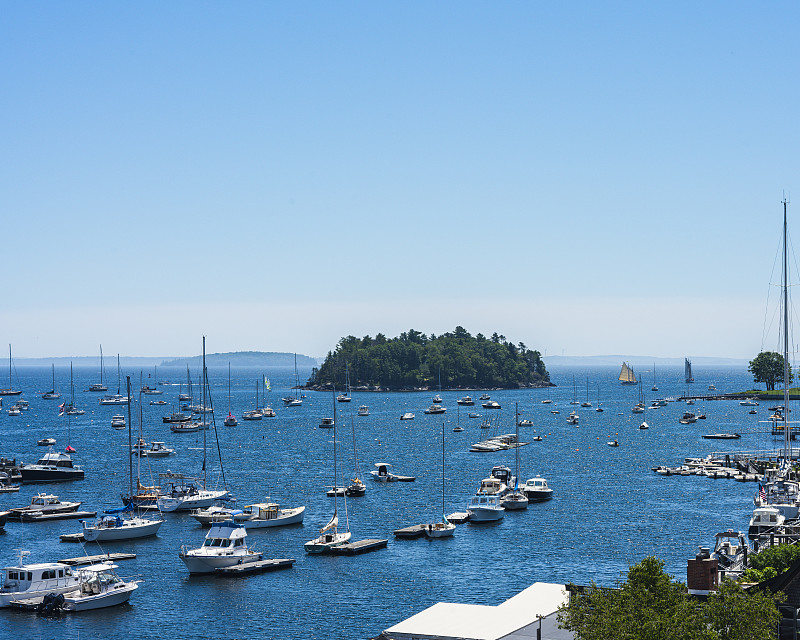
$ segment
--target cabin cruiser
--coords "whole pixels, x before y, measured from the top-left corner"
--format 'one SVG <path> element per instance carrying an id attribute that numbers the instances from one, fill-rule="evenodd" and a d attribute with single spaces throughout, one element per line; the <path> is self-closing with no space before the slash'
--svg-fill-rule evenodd
<path id="1" fill-rule="evenodd" d="M 432 398 L 432 402 L 437 404 L 442 403 L 442 398 L 441 396 L 437 394 Z"/>
<path id="2" fill-rule="evenodd" d="M 78 577 L 71 566 L 61 563 L 47 563 L 25 564 L 24 560 L 31 552 L 22 550 L 19 555 L 19 563 L 15 566 L 4 567 L 5 576 L 0 591 L 0 607 L 8 607 L 13 601 L 45 597 L 49 593 L 60 594 L 74 590 L 79 587 Z"/>
<path id="3" fill-rule="evenodd" d="M 489 401 L 483 402 L 481 406 L 485 409 L 501 409 L 501 405 L 498 402 L 490 400 Z"/>
<path id="4" fill-rule="evenodd" d="M 479 399 L 479 400 L 483 401 L 490 400 L 490 395 L 486 394 L 482 394 Z"/>
<path id="5" fill-rule="evenodd" d="M 411 420 L 415 418 L 415 414 L 410 412 L 405 412 L 407 413 L 402 414 L 400 418 L 400 420 Z"/>
<path id="6" fill-rule="evenodd" d="M 47 453 L 35 464 L 23 465 L 20 470 L 23 483 L 34 482 L 58 482 L 84 479 L 84 472 L 82 468 L 74 465 L 70 455 L 54 451 L 51 447 Z"/>
<path id="7" fill-rule="evenodd" d="M 424 410 L 424 414 L 442 414 L 446 412 L 446 408 L 442 406 L 433 403 L 430 407 Z"/>
<path id="8" fill-rule="evenodd" d="M 156 441 L 152 441 L 150 449 L 140 450 L 140 455 L 143 457 L 165 457 L 175 453 L 174 449 L 166 447 L 164 442 Z"/>
<path id="9" fill-rule="evenodd" d="M 103 406 L 121 405 L 128 404 L 129 400 L 129 396 L 124 396 L 118 393 L 119 394 L 108 395 L 99 400 L 99 404 Z"/>
<path id="10" fill-rule="evenodd" d="M 226 490 L 216 490 L 198 489 L 189 478 L 172 475 L 178 482 L 172 482 L 170 491 L 159 496 L 156 502 L 157 507 L 163 512 L 184 511 L 211 506 L 217 500 L 229 498 L 230 493 Z"/>
<path id="11" fill-rule="evenodd" d="M 276 412 L 272 408 L 271 406 L 267 406 L 262 409 L 262 415 L 267 418 L 276 417 Z"/>
<path id="12" fill-rule="evenodd" d="M 108 387 L 102 383 L 93 383 L 88 387 L 87 391 L 92 392 L 104 392 L 108 391 Z"/>
<path id="13" fill-rule="evenodd" d="M 579 416 L 575 411 L 571 411 L 567 419 L 568 424 L 571 424 L 575 425 L 579 423 Z"/>
<path id="14" fill-rule="evenodd" d="M 176 423 L 170 424 L 170 430 L 175 433 L 190 433 L 198 431 L 201 429 L 201 423 L 195 422 L 184 422 L 180 423 Z"/>
<path id="15" fill-rule="evenodd" d="M 156 388 L 152 388 L 146 385 L 141 387 L 141 393 L 145 395 L 160 395 L 164 392 Z"/>
<path id="16" fill-rule="evenodd" d="M 174 424 L 186 422 L 190 422 L 192 418 L 191 414 L 185 414 L 181 412 L 174 412 L 168 416 L 162 416 L 162 422 L 168 424 Z"/>
<path id="17" fill-rule="evenodd" d="M 496 477 L 489 477 L 482 480 L 480 485 L 475 495 L 495 495 L 500 496 L 507 490 L 507 486 Z"/>
<path id="18" fill-rule="evenodd" d="M 194 549 L 188 549 L 182 546 L 179 556 L 192 574 L 211 573 L 217 569 L 255 562 L 263 559 L 262 554 L 254 552 L 247 547 L 246 542 L 247 532 L 243 526 L 230 520 L 219 522 L 214 522 L 206 536 L 202 547 Z"/>
<path id="19" fill-rule="evenodd" d="M 10 408 L 9 408 L 7 412 L 9 416 L 19 416 L 22 414 L 21 409 L 17 406 L 15 405 Z"/>
<path id="20" fill-rule="evenodd" d="M 463 406 L 472 406 L 475 404 L 473 400 L 470 396 L 464 396 L 464 397 L 458 400 L 457 399 L 457 404 Z"/>
<path id="21" fill-rule="evenodd" d="M 56 439 L 51 437 L 47 437 L 49 438 L 44 438 L 37 441 L 37 445 L 40 446 L 52 446 L 56 444 Z"/>
<path id="22" fill-rule="evenodd" d="M 685 412 L 679 420 L 679 424 L 691 424 L 697 422 L 697 417 L 691 412 Z"/>
<path id="23" fill-rule="evenodd" d="M 520 487 L 520 490 L 523 491 L 530 502 L 539 502 L 548 500 L 552 498 L 553 491 L 548 485 L 546 479 L 536 476 L 537 477 L 528 479 L 525 484 Z"/>
<path id="24" fill-rule="evenodd" d="M 369 415 L 369 411 L 367 406 L 365 405 L 361 405 L 357 411 L 357 415 L 360 416 L 364 417 Z"/>
<path id="25" fill-rule="evenodd" d="M 24 515 L 36 512 L 45 514 L 64 513 L 77 511 L 82 502 L 61 502 L 56 495 L 45 493 L 40 493 L 32 496 L 29 506 L 10 509 L 9 515 L 11 519 L 21 519 Z"/>
<path id="26" fill-rule="evenodd" d="M 786 520 L 777 507 L 769 506 L 755 508 L 753 514 L 750 520 L 748 531 L 748 537 L 752 539 L 763 535 L 767 535 L 773 533 L 782 533 L 781 530 Z"/>
<path id="27" fill-rule="evenodd" d="M 114 415 L 111 419 L 111 426 L 115 428 L 124 428 L 126 425 L 126 418 L 122 415 Z"/>
<path id="28" fill-rule="evenodd" d="M 263 417 L 263 412 L 259 409 L 254 409 L 256 410 L 251 410 L 243 412 L 242 417 L 243 420 L 251 421 L 256 420 L 261 420 Z"/>
<path id="29" fill-rule="evenodd" d="M 483 522 L 496 521 L 503 518 L 505 510 L 501 503 L 501 498 L 497 495 L 490 495 L 480 494 L 472 497 L 467 507 L 467 511 L 470 517 L 470 522 Z"/>
<path id="30" fill-rule="evenodd" d="M 222 520 L 231 520 L 247 529 L 256 528 L 265 528 L 296 524 L 302 523 L 304 515 L 305 506 L 281 509 L 277 503 L 256 503 L 247 506 L 243 509 L 234 509 L 218 506 L 212 506 L 206 509 L 193 510 L 190 515 L 203 526 L 210 526 Z"/>
<path id="31" fill-rule="evenodd" d="M 115 573 L 118 565 L 110 563 L 101 563 L 87 566 L 78 570 L 78 578 L 80 585 L 78 589 L 64 593 L 61 608 L 65 611 L 81 611 L 98 609 L 122 604 L 128 601 L 131 595 L 138 587 L 139 580 L 124 581 Z"/>
<path id="32" fill-rule="evenodd" d="M 329 417 L 323 417 L 320 422 L 319 427 L 319 428 L 323 428 L 328 429 L 333 428 L 334 425 L 333 418 Z"/>
<path id="33" fill-rule="evenodd" d="M 660 407 L 667 406 L 668 402 L 664 399 L 657 399 L 652 401 L 650 407 L 651 409 L 655 409 Z"/>

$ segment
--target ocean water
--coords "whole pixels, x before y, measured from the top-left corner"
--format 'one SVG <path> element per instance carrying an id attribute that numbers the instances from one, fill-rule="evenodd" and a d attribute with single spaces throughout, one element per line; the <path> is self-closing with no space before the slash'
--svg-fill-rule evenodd
<path id="1" fill-rule="evenodd" d="M 239 578 L 191 577 L 177 555 L 182 544 L 199 547 L 206 531 L 186 514 L 169 514 L 157 537 L 135 541 L 84 545 L 87 553 L 133 551 L 138 558 L 120 562 L 119 574 L 144 580 L 128 605 L 53 619 L 7 609 L 0 610 L 0 637 L 43 638 L 157 637 L 192 638 L 365 639 L 438 601 L 497 604 L 536 581 L 613 584 L 630 565 L 650 554 L 662 558 L 671 574 L 685 582 L 686 560 L 713 543 L 717 531 L 746 528 L 756 484 L 696 477 L 661 477 L 650 468 L 713 452 L 773 449 L 781 445 L 761 422 L 768 414 L 763 403 L 755 417 L 734 401 L 697 402 L 692 411 L 709 416 L 688 427 L 677 422 L 686 405 L 677 402 L 639 416 L 630 413 L 639 389 L 617 383 L 617 367 L 551 369 L 556 388 L 489 392 L 503 407 L 498 413 L 473 407 L 461 407 L 462 434 L 451 431 L 459 420 L 456 402 L 465 392 L 442 392 L 447 415 L 423 415 L 435 392 L 397 393 L 353 392 L 351 404 L 337 403 L 339 473 L 350 477 L 354 468 L 353 432 L 363 478 L 376 462 L 392 462 L 397 473 L 416 476 L 416 482 L 381 484 L 367 480 L 367 495 L 339 504 L 341 522 L 348 519 L 354 539 L 389 538 L 387 549 L 355 557 L 308 556 L 302 548 L 332 516 L 333 500 L 324 494 L 333 484 L 333 432 L 316 428 L 322 417 L 333 415 L 332 394 L 309 392 L 301 408 L 284 408 L 281 400 L 295 380 L 293 369 L 233 369 L 231 403 L 235 415 L 255 406 L 256 380 L 267 374 L 273 384 L 269 399 L 278 416 L 229 428 L 221 425 L 228 408 L 228 369 L 209 369 L 222 460 L 227 483 L 241 505 L 270 498 L 284 506 L 307 506 L 304 525 L 249 532 L 250 545 L 272 557 L 297 559 L 292 569 Z M 18 418 L 6 415 L 13 398 L 4 398 L 0 426 L 0 455 L 34 463 L 44 449 L 36 446 L 37 439 L 52 435 L 62 451 L 69 439 L 87 476 L 83 482 L 23 486 L 19 494 L 0 494 L 0 509 L 24 505 L 38 491 L 49 491 L 94 510 L 118 506 L 128 484 L 127 431 L 111 429 L 110 417 L 126 407 L 100 407 L 98 394 L 81 391 L 100 377 L 95 369 L 75 369 L 76 404 L 88 412 L 82 417 L 58 418 L 58 400 L 42 400 L 38 394 L 50 388 L 50 368 L 18 368 L 13 383 L 22 387 L 32 408 Z M 494 464 L 514 465 L 514 452 L 469 453 L 469 445 L 487 436 L 470 410 L 495 418 L 492 434 L 514 431 L 514 406 L 535 425 L 521 428 L 521 440 L 544 437 L 520 449 L 520 478 L 543 475 L 554 490 L 554 499 L 487 525 L 460 524 L 452 540 L 393 540 L 392 530 L 441 517 L 441 434 L 445 422 L 445 512 L 461 511 Z M 199 475 L 202 463 L 202 434 L 173 434 L 161 420 L 173 407 L 148 405 L 159 397 L 177 405 L 178 386 L 161 386 L 164 396 L 142 396 L 143 430 L 147 441 L 164 440 L 178 454 L 142 466 L 143 483 L 165 470 Z M 83 554 L 81 545 L 60 543 L 59 534 L 80 531 L 76 520 L 45 523 L 8 523 L 0 538 L 0 568 L 16 562 L 15 549 L 31 550 L 30 561 L 51 561 Z M 703 394 L 712 382 L 720 393 L 753 387 L 745 368 L 696 369 L 692 393 Z M 642 371 L 646 401 L 686 393 L 682 367 L 657 367 L 658 393 L 651 392 L 652 373 Z M 213 431 L 208 431 L 210 485 L 221 483 Z M 571 399 L 588 397 L 594 407 L 580 409 L 580 426 L 566 424 Z M 739 441 L 702 440 L 702 433 L 741 432 Z M 56 369 L 56 388 L 69 397 L 69 370 Z M 158 369 L 158 380 L 185 382 L 185 371 Z M 369 405 L 369 417 L 355 417 L 358 406 Z M 417 414 L 413 421 L 398 420 L 406 410 Z M 133 387 L 139 389 L 139 372 L 130 372 Z M 607 447 L 608 439 L 618 439 L 619 448 Z M 637 429 L 643 416 L 651 429 Z M 594 412 L 599 397 L 605 412 Z"/>

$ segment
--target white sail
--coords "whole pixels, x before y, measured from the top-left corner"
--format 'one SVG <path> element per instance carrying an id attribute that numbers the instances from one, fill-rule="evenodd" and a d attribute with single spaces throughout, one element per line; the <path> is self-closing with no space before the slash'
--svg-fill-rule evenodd
<path id="1" fill-rule="evenodd" d="M 320 529 L 320 534 L 323 534 L 328 531 L 338 526 L 338 515 L 336 512 L 333 517 L 327 525 Z"/>

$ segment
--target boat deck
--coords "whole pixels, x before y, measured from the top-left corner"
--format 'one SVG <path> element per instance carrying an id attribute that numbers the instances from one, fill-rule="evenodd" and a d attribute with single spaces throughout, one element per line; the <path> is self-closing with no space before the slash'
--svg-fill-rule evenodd
<path id="1" fill-rule="evenodd" d="M 457 524 L 462 524 L 468 521 L 470 517 L 468 512 L 455 512 L 447 515 L 447 520 L 452 523 Z"/>
<path id="2" fill-rule="evenodd" d="M 349 542 L 344 544 L 330 549 L 331 555 L 356 555 L 378 550 L 386 547 L 388 543 L 388 539 L 367 539 L 359 541 Z"/>
<path id="3" fill-rule="evenodd" d="M 266 559 L 223 568 L 216 569 L 214 574 L 238 576 L 287 568 L 291 568 L 295 563 L 296 559 Z"/>

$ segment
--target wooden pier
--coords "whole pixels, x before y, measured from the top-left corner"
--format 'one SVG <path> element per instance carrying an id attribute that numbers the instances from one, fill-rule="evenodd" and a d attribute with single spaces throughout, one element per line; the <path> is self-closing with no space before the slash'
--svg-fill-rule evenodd
<path id="1" fill-rule="evenodd" d="M 67 534 L 61 534 L 59 537 L 61 542 L 68 542 L 72 543 L 85 542 L 85 539 L 83 533 L 69 533 Z"/>
<path id="2" fill-rule="evenodd" d="M 128 559 L 135 559 L 137 554 L 129 553 L 111 553 L 109 554 L 103 554 L 73 558 L 63 559 L 58 562 L 72 566 L 82 566 L 104 562 L 113 562 Z"/>
<path id="3" fill-rule="evenodd" d="M 374 551 L 387 547 L 388 539 L 366 539 L 359 541 L 346 543 L 342 545 L 330 548 L 329 554 L 337 555 L 356 555 Z"/>
<path id="4" fill-rule="evenodd" d="M 467 512 L 455 512 L 446 516 L 448 521 L 455 524 L 462 524 L 467 522 L 470 518 L 469 513 Z"/>
<path id="5" fill-rule="evenodd" d="M 399 538 L 408 539 L 413 539 L 421 537 L 424 533 L 425 529 L 425 525 L 419 524 L 398 529 L 393 532 L 395 537 Z"/>
<path id="6" fill-rule="evenodd" d="M 281 569 L 290 568 L 295 564 L 296 559 L 265 559 L 222 568 L 215 569 L 215 574 L 231 576 L 239 576 Z"/>

